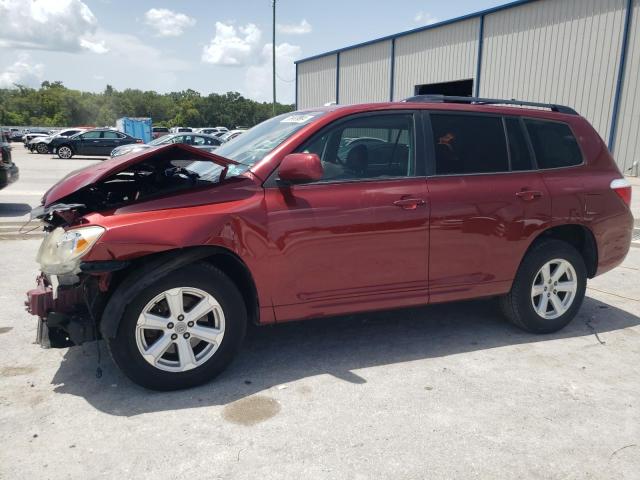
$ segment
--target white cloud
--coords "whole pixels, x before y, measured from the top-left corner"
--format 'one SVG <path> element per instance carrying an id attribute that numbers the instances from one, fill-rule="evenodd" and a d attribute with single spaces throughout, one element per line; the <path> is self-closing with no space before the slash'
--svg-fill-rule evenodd
<path id="1" fill-rule="evenodd" d="M 278 100 L 282 102 L 293 103 L 295 87 L 295 71 L 294 60 L 300 57 L 302 52 L 301 47 L 287 43 L 283 43 L 276 46 L 276 64 L 277 80 L 276 84 Z M 245 90 L 250 97 L 261 101 L 270 101 L 272 98 L 272 44 L 270 43 L 263 46 L 259 59 L 259 64 L 249 67 L 246 72 L 245 77 Z"/>
<path id="2" fill-rule="evenodd" d="M 241 66 L 251 61 L 252 57 L 256 55 L 260 44 L 261 36 L 261 30 L 254 24 L 249 24 L 237 28 L 231 23 L 216 22 L 216 30 L 215 35 L 209 44 L 204 47 L 201 58 L 202 62 L 219 65 L 236 66 Z"/>
<path id="3" fill-rule="evenodd" d="M 15 62 L 4 70 L 0 75 L 0 88 L 13 88 L 15 84 L 19 84 L 34 87 L 39 86 L 44 77 L 44 65 L 39 63 L 34 65 L 28 54 L 20 54 Z"/>
<path id="4" fill-rule="evenodd" d="M 312 27 L 310 23 L 309 24 L 305 18 L 298 24 L 277 24 L 277 31 L 283 34 L 298 35 L 307 34 L 312 32 Z"/>
<path id="5" fill-rule="evenodd" d="M 27 49 L 75 52 L 85 50 L 101 53 L 106 48 L 103 44 L 101 48 L 93 43 L 90 38 L 96 31 L 98 23 L 96 18 L 88 6 L 82 0 L 0 0 L 0 17 L 3 21 L 0 31 L 0 47 Z"/>
<path id="6" fill-rule="evenodd" d="M 176 37 L 182 35 L 185 29 L 195 25 L 196 20 L 182 13 L 175 12 L 171 10 L 163 8 L 152 8 L 145 13 L 145 23 L 154 29 L 157 36 L 164 37 Z"/>
<path id="7" fill-rule="evenodd" d="M 414 18 L 415 23 L 420 23 L 424 25 L 429 25 L 437 23 L 441 20 L 440 19 L 427 12 L 419 11 Z"/>
<path id="8" fill-rule="evenodd" d="M 106 54 L 110 49 L 106 47 L 104 40 L 98 41 L 92 41 L 88 39 L 84 38 L 85 39 L 80 39 L 80 43 L 81 47 L 93 53 L 100 54 Z"/>

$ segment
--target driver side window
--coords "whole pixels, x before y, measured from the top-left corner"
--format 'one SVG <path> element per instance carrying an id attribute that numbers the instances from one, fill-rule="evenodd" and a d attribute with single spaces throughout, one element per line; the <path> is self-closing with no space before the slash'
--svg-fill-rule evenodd
<path id="1" fill-rule="evenodd" d="M 348 181 L 384 178 L 407 177 L 415 175 L 413 118 L 412 114 L 383 114 L 358 117 L 329 126 L 312 138 L 297 151 L 317 154 L 321 160 L 324 172 L 321 182 Z"/>

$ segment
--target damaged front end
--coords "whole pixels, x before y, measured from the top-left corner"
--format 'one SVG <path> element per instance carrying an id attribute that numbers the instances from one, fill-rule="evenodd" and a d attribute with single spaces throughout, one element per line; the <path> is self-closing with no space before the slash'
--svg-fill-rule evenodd
<path id="1" fill-rule="evenodd" d="M 161 203 L 165 199 L 184 192 L 202 191 L 224 180 L 233 161 L 182 145 L 170 145 L 140 154 L 123 156 L 73 173 L 52 187 L 44 196 L 42 205 L 33 209 L 32 218 L 43 222 L 46 235 L 36 256 L 42 272 L 37 278 L 37 287 L 27 292 L 25 304 L 28 312 L 38 317 L 37 343 L 46 348 L 62 348 L 100 339 L 99 321 L 109 298 L 114 276 L 129 265 L 129 261 L 116 260 L 82 261 L 108 229 L 87 219 L 96 211 L 111 215 L 133 204 Z M 203 195 L 201 199 L 187 199 L 186 204 L 212 201 L 209 195 Z M 235 173 L 243 171 L 236 167 Z"/>

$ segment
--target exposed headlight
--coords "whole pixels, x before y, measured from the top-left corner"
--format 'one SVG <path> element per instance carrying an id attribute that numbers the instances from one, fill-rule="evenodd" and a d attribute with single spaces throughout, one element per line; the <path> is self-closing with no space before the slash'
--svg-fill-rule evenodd
<path id="1" fill-rule="evenodd" d="M 89 226 L 73 229 L 66 231 L 62 228 L 57 228 L 48 234 L 43 241 L 38 252 L 36 259 L 44 273 L 55 275 L 60 275 L 72 273 L 76 273 L 79 266 L 80 260 L 93 246 L 104 232 L 105 228 L 98 226 Z"/>

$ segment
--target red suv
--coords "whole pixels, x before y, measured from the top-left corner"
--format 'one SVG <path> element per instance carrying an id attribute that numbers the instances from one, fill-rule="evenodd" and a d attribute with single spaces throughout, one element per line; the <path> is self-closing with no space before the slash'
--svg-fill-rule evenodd
<path id="1" fill-rule="evenodd" d="M 567 107 L 500 100 L 417 97 L 405 102 L 329 107 L 284 114 L 260 124 L 212 154 L 179 144 L 122 156 L 75 172 L 51 188 L 32 215 L 45 221 L 47 233 L 37 257 L 42 269 L 37 288 L 28 292 L 28 310 L 39 317 L 38 340 L 44 346 L 63 347 L 103 337 L 116 363 L 133 381 L 148 388 L 165 390 L 189 387 L 208 381 L 224 369 L 241 346 L 247 321 L 262 325 L 301 319 L 484 297 L 499 297 L 505 317 L 533 334 L 556 332 L 573 319 L 583 300 L 587 280 L 619 265 L 629 250 L 633 223 L 629 207 L 631 190 L 598 134 L 586 120 Z"/>

